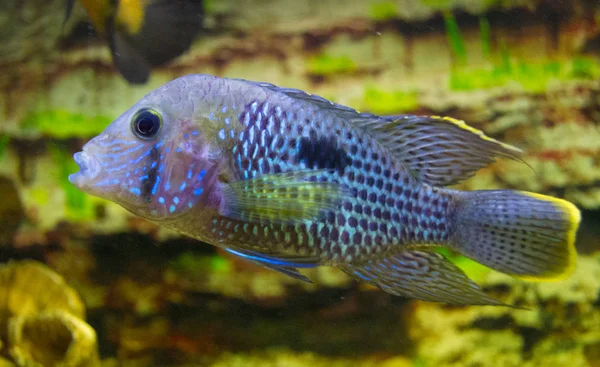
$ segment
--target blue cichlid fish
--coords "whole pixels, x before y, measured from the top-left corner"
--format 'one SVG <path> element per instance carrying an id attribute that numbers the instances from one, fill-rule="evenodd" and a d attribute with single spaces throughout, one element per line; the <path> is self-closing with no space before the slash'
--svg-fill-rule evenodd
<path id="1" fill-rule="evenodd" d="M 463 122 L 443 117 L 406 115 L 380 116 L 362 113 L 298 90 L 282 88 L 269 84 L 203 75 L 189 75 L 172 81 L 149 93 L 82 148 L 74 157 L 81 170 L 68 177 L 80 190 L 118 203 L 132 213 L 298 279 L 309 280 L 296 269 L 326 265 L 335 266 L 394 295 L 455 304 L 499 305 L 453 264 L 433 249 L 437 246 L 447 247 L 491 268 L 526 280 L 549 280 L 567 277 L 575 266 L 576 255 L 574 241 L 580 218 L 579 210 L 567 201 L 533 193 L 508 190 L 460 191 L 444 188 L 467 178 L 499 157 L 519 159 L 520 150 L 488 137 Z"/>
<path id="2" fill-rule="evenodd" d="M 187 51 L 202 27 L 204 11 L 203 0 L 80 0 L 97 33 L 108 41 L 114 64 L 125 79 L 132 84 L 141 84 L 147 81 L 153 67 L 163 65 Z M 65 22 L 69 18 L 76 0 L 66 0 Z"/>

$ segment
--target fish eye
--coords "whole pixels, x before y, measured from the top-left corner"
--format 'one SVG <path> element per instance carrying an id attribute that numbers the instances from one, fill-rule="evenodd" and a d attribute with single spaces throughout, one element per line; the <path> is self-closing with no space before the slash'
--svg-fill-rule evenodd
<path id="1" fill-rule="evenodd" d="M 157 111 L 149 109 L 142 109 L 135 115 L 132 121 L 132 131 L 138 138 L 143 139 L 148 139 L 153 137 L 157 134 L 161 127 L 162 123 L 162 119 L 161 115 Z"/>

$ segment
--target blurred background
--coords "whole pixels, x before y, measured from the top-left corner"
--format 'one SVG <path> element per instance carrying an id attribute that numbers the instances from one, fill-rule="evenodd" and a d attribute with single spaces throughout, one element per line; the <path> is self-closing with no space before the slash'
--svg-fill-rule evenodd
<path id="1" fill-rule="evenodd" d="M 600 366 L 600 3 L 596 0 L 162 0 L 8 0 L 0 2 L 0 351 L 0 366 L 383 366 Z M 530 310 L 490 307 L 453 307 L 390 296 L 328 267 L 303 271 L 314 283 L 303 283 L 223 254 L 211 246 L 181 237 L 130 215 L 117 205 L 83 194 L 68 182 L 67 175 L 78 170 L 71 155 L 149 91 L 174 78 L 192 72 L 263 81 L 304 90 L 363 111 L 384 114 L 408 113 L 445 115 L 461 119 L 493 137 L 523 149 L 525 162 L 500 161 L 459 186 L 463 189 L 508 188 L 539 192 L 573 201 L 583 212 L 583 221 L 578 237 L 579 267 L 570 279 L 555 283 L 528 283 L 497 273 L 456 255 L 446 253 L 491 295 Z"/>

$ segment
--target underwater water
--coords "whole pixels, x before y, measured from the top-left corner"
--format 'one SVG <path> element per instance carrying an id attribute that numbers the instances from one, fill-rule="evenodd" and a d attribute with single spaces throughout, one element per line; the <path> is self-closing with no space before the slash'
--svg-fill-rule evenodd
<path id="1" fill-rule="evenodd" d="M 0 3 L 0 301 L 0 366 L 293 366 L 380 366 L 384 367 L 477 366 L 600 366 L 600 2 L 587 0 L 558 1 L 442 0 L 190 0 L 186 1 L 10 0 Z M 577 261 L 573 272 L 564 279 L 548 282 L 521 280 L 483 266 L 451 249 L 435 249 L 466 273 L 489 297 L 517 307 L 442 304 L 391 295 L 328 265 L 299 270 L 312 284 L 267 268 L 134 215 L 113 201 L 92 196 L 71 183 L 68 176 L 81 169 L 72 156 L 147 93 L 174 79 L 192 73 L 258 81 L 301 90 L 358 110 L 379 115 L 436 115 L 461 120 L 490 137 L 522 149 L 522 161 L 502 158 L 451 187 L 463 190 L 508 189 L 529 191 L 568 200 L 582 212 L 576 241 Z"/>

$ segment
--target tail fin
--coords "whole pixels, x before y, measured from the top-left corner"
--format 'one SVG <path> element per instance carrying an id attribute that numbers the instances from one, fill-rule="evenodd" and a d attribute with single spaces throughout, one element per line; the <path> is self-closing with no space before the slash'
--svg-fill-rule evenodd
<path id="1" fill-rule="evenodd" d="M 580 212 L 574 205 L 564 200 L 533 193 L 507 190 L 485 190 L 469 192 L 459 192 L 453 226 L 452 246 L 459 252 L 493 269 L 527 280 L 546 281 L 562 279 L 570 275 L 574 269 L 576 260 L 575 237 L 580 220 Z"/>

